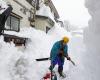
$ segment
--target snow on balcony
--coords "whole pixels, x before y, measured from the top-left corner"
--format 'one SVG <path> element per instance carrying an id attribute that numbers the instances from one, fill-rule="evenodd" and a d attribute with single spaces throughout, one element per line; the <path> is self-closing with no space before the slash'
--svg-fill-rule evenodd
<path id="1" fill-rule="evenodd" d="M 40 9 L 36 12 L 36 16 L 37 15 L 45 16 L 50 18 L 54 21 L 55 21 L 54 18 L 54 16 L 50 9 L 50 7 L 45 5 L 46 4 L 41 3 L 40 5 Z"/>

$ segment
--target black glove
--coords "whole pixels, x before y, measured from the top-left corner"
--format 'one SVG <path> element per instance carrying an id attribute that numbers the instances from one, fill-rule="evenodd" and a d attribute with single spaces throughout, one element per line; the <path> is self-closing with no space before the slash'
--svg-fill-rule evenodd
<path id="1" fill-rule="evenodd" d="M 59 58 L 60 57 L 64 56 L 64 52 L 61 50 L 60 49 L 58 56 L 59 54 Z"/>
<path id="2" fill-rule="evenodd" d="M 71 58 L 69 57 L 67 57 L 67 60 L 71 60 Z"/>

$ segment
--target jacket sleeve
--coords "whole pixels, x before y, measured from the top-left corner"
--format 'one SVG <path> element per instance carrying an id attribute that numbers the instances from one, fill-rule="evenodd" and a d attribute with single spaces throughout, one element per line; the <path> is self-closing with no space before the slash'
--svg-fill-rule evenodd
<path id="1" fill-rule="evenodd" d="M 64 55 L 67 56 L 68 54 L 68 46 L 66 45 L 64 49 Z"/>

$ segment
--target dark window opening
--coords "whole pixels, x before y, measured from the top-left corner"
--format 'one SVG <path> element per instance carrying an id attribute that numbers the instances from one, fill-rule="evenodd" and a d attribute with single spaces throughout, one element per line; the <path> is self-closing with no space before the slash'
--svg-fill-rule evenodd
<path id="1" fill-rule="evenodd" d="M 6 34 L 2 35 L 4 36 L 4 41 L 7 42 L 11 42 L 11 41 L 17 46 L 24 46 L 22 45 L 26 46 L 26 45 L 28 38 L 20 37 L 13 35 Z"/>
<path id="2" fill-rule="evenodd" d="M 48 27 L 46 27 L 46 33 L 51 29 Z"/>

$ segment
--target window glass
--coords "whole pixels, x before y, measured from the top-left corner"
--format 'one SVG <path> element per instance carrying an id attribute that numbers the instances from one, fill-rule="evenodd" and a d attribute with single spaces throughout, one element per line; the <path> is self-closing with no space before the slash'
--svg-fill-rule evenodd
<path id="1" fill-rule="evenodd" d="M 19 21 L 20 20 L 14 17 L 11 17 L 11 29 L 13 30 L 17 30 L 18 32 Z"/>
<path id="2" fill-rule="evenodd" d="M 7 20 L 6 22 L 6 26 L 5 29 L 8 30 L 19 31 L 20 19 L 11 15 L 10 15 Z"/>

